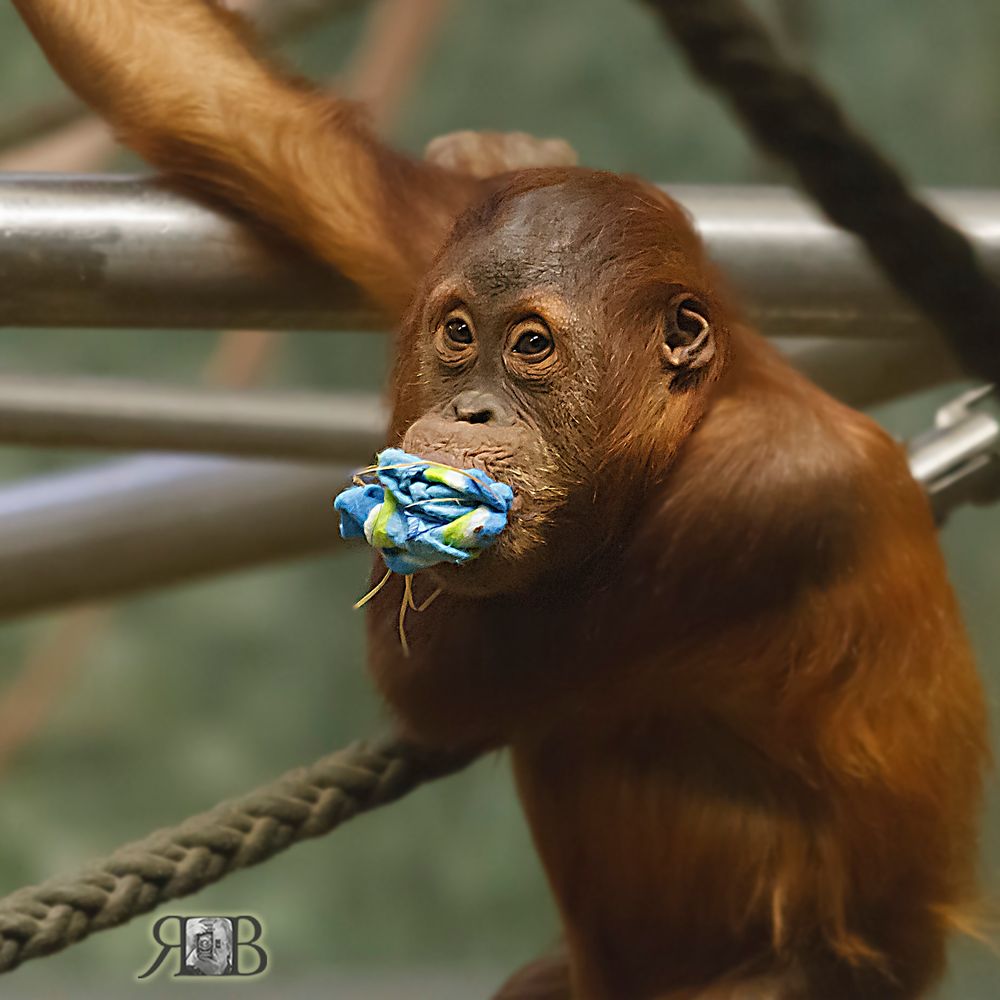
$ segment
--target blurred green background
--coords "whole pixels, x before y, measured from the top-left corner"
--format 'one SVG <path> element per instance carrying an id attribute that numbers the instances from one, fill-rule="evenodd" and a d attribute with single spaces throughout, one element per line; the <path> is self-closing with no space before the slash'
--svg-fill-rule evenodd
<path id="1" fill-rule="evenodd" d="M 61 872 L 378 728 L 384 716 L 364 674 L 362 625 L 350 604 L 364 590 L 369 556 L 354 550 L 347 555 L 263 570 L 122 601 L 105 633 L 87 649 L 42 727 L 9 759 L 1 775 L 0 892 Z M 475 998 L 553 939 L 557 925 L 502 759 L 491 760 L 203 893 L 169 910 L 184 913 L 255 912 L 265 923 L 273 970 L 263 980 L 211 987 L 238 996 Z M 755 155 L 717 102 L 694 85 L 647 10 L 632 0 L 453 0 L 391 130 L 397 143 L 416 152 L 432 136 L 459 128 L 520 129 L 568 138 L 588 165 L 633 171 L 665 182 L 740 182 L 781 179 Z M 984 2 L 830 0 L 760 0 L 758 6 L 835 88 L 853 114 L 920 184 L 996 187 L 1000 173 L 1000 5 Z M 0 335 L 0 368 L 3 372 L 104 374 L 193 383 L 213 347 L 214 332 L 9 330 Z M 154 953 L 148 917 L 5 977 L 0 997 L 162 996 L 190 987 L 163 980 L 135 983 Z M 956 515 L 942 534 L 945 548 L 994 702 L 1000 686 L 1000 552 L 1000 510 L 967 509 Z M 290 337 L 263 384 L 322 390 L 379 386 L 387 359 L 385 338 L 365 334 L 302 334 Z M 0 6 L 0 120 L 58 95 L 61 89 L 8 4 Z M 306 73 L 327 78 L 342 67 L 365 29 L 363 5 L 286 46 L 287 57 Z M 1000 995 L 1000 959 L 978 944 L 959 943 L 942 998 L 989 1000 Z M 52 629 L 54 615 L 0 628 L 0 682 L 16 678 L 26 653 Z M 0 449 L 0 475 L 5 481 L 96 456 Z M 876 416 L 900 436 L 925 428 L 939 393 L 882 407 Z M 1000 860 L 1000 827 L 994 797 L 984 863 L 995 888 Z M 136 170 L 137 164 L 120 156 L 115 169 Z"/>

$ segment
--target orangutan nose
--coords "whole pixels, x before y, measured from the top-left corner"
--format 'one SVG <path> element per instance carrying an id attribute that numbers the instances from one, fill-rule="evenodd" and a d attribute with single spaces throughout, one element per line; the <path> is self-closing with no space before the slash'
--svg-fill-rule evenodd
<path id="1" fill-rule="evenodd" d="M 451 402 L 451 408 L 454 419 L 459 422 L 475 424 L 489 424 L 506 425 L 511 423 L 513 416 L 509 408 L 495 394 L 479 390 L 468 390 L 457 395 Z"/>

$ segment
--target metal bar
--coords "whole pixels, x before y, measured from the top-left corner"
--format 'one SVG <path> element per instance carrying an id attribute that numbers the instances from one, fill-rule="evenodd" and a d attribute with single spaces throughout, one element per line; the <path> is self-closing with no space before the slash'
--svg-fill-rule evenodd
<path id="1" fill-rule="evenodd" d="M 0 179 L 0 325 L 163 328 L 239 326 L 291 329 L 365 328 L 377 322 L 348 283 L 300 252 L 214 206 L 184 197 L 164 182 L 123 176 L 13 175 Z M 786 188 L 673 186 L 668 189 L 692 212 L 712 254 L 748 305 L 749 316 L 768 334 L 831 337 L 876 331 L 883 336 L 929 336 L 927 325 L 885 284 L 858 241 L 825 222 L 805 198 Z M 992 273 L 1000 279 L 1000 192 L 929 192 L 929 199 L 970 233 Z"/>
<path id="2" fill-rule="evenodd" d="M 298 465 L 185 456 L 143 456 L 62 474 L 39 477 L 0 490 L 0 617 L 10 617 L 82 601 L 92 601 L 186 580 L 333 549 L 340 544 L 330 498 L 346 484 L 350 473 L 344 466 Z"/>
<path id="3" fill-rule="evenodd" d="M 0 178 L 0 326 L 45 327 L 110 327 L 310 329 L 370 327 L 375 319 L 349 283 L 290 244 L 238 220 L 237 216 L 181 195 L 164 181 L 110 176 L 11 175 Z"/>
<path id="4" fill-rule="evenodd" d="M 10 617 L 77 602 L 122 596 L 130 592 L 325 551 L 337 545 L 336 522 L 329 500 L 350 478 L 346 465 L 298 464 L 174 456 L 144 456 L 30 480 L 0 490 L 0 617 Z M 335 454 L 357 467 L 380 446 L 383 415 L 375 399 L 277 402 L 273 424 L 263 408 L 255 415 L 253 397 L 230 394 L 163 390 L 146 412 L 131 386 L 122 390 L 133 410 L 121 424 L 90 388 L 67 393 L 63 412 L 49 414 L 53 386 L 27 381 L 22 413 L 38 415 L 37 434 L 46 428 L 63 445 L 74 420 L 104 446 L 131 434 L 162 443 L 181 435 L 187 443 L 222 448 L 293 450 L 316 459 Z M 851 374 L 859 368 L 877 373 L 892 360 L 891 350 L 879 363 L 867 342 L 797 342 L 791 345 L 804 358 L 824 366 L 829 356 L 845 357 L 846 384 L 858 384 Z M 878 383 L 861 381 L 862 393 Z M 0 382 L 0 399 L 10 395 Z"/>
<path id="5" fill-rule="evenodd" d="M 852 406 L 863 408 L 957 379 L 961 374 L 954 358 L 939 339 L 931 337 L 916 344 L 911 339 L 876 335 L 871 337 L 775 337 L 771 339 L 796 367 L 828 392 Z"/>
<path id="6" fill-rule="evenodd" d="M 387 414 L 377 395 L 342 395 L 330 396 L 175 387 L 99 379 L 0 376 L 0 442 L 6 444 L 107 449 L 180 451 L 304 460 L 358 462 L 373 454 L 384 442 Z"/>
<path id="7" fill-rule="evenodd" d="M 303 465 L 176 456 L 142 457 L 29 480 L 0 490 L 0 617 L 9 617 L 76 602 L 115 597 L 135 591 L 325 551 L 336 544 L 336 522 L 329 499 L 349 479 L 345 465 Z M 319 459 L 328 451 L 359 465 L 379 446 L 382 415 L 375 401 L 363 396 L 353 413 L 345 401 L 309 401 L 307 406 L 276 406 L 277 426 L 253 411 L 253 398 L 213 393 L 198 401 L 195 393 L 160 390 L 156 416 L 134 413 L 121 426 L 101 409 L 100 399 L 81 399 L 80 389 L 47 428 L 64 444 L 75 413 L 88 435 L 101 438 L 102 447 L 128 433 L 164 443 L 170 436 L 183 436 L 186 442 L 251 451 L 268 442 L 271 450 L 293 449 Z M 823 367 L 828 356 L 843 357 L 848 386 L 856 370 L 880 372 L 867 342 L 796 342 L 791 346 Z M 42 407 L 36 433 L 46 426 L 49 394 L 28 393 L 28 403 Z M 313 410 L 314 406 L 328 407 L 335 417 Z M 219 396 L 225 404 L 221 413 L 213 408 Z M 141 400 L 132 396 L 132 405 L 141 410 Z M 860 382 L 862 392 L 876 383 Z"/>
<path id="8" fill-rule="evenodd" d="M 29 480 L 0 490 L 0 617 L 9 617 L 76 602 L 121 596 L 130 592 L 324 551 L 336 544 L 336 522 L 329 499 L 349 479 L 344 465 L 302 465 L 175 456 L 142 457 Z M 107 446 L 129 434 L 163 443 L 176 437 L 214 449 L 290 449 L 319 459 L 329 450 L 359 466 L 378 447 L 382 416 L 375 401 L 364 396 L 352 412 L 343 399 L 275 407 L 276 426 L 262 410 L 255 416 L 253 397 L 214 393 L 197 400 L 195 391 L 160 390 L 150 413 L 130 387 L 125 390 L 134 408 L 121 425 L 90 392 L 68 393 L 62 412 L 48 411 L 54 385 L 40 393 L 36 382 L 20 412 L 37 418 L 35 443 L 43 431 L 64 445 L 76 421 L 93 443 Z M 866 341 L 798 341 L 790 345 L 801 361 L 845 373 L 844 384 L 870 393 L 900 344 L 889 343 L 880 362 Z M 829 357 L 843 358 L 841 369 L 829 368 Z M 875 373 L 874 380 L 855 379 L 858 371 Z M 313 409 L 327 407 L 334 416 Z"/>
<path id="9" fill-rule="evenodd" d="M 387 414 L 377 395 L 317 395 L 182 387 L 107 379 L 0 376 L 0 443 L 10 445 L 111 450 L 188 452 L 305 461 L 340 461 L 359 464 L 383 445 Z M 841 339 L 778 338 L 777 343 L 803 371 L 834 394 L 859 407 L 939 382 L 955 372 L 947 359 L 927 350 L 918 352 L 899 338 Z"/>
<path id="10" fill-rule="evenodd" d="M 938 520 L 943 522 L 953 509 L 967 503 L 995 503 L 1000 497 L 1000 421 L 998 417 L 996 391 L 992 385 L 984 385 L 963 392 L 936 411 L 933 428 L 909 441 L 908 446 L 910 468 L 914 477 L 926 490 Z"/>

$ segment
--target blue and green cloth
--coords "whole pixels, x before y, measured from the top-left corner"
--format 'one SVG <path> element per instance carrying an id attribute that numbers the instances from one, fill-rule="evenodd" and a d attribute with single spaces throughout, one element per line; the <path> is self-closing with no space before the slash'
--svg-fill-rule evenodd
<path id="1" fill-rule="evenodd" d="M 503 532 L 514 496 L 512 489 L 476 469 L 460 471 L 425 460 L 392 447 L 381 452 L 370 472 L 376 479 L 344 490 L 333 502 L 340 515 L 340 531 L 343 539 L 362 538 L 381 553 L 389 570 L 406 576 L 439 563 L 463 564 L 475 558 Z"/>

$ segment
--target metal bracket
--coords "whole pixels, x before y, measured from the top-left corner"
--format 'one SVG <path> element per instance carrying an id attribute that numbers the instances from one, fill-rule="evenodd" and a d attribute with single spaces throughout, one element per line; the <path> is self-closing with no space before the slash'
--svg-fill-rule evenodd
<path id="1" fill-rule="evenodd" d="M 914 476 L 926 489 L 938 520 L 942 521 L 957 507 L 965 503 L 984 504 L 1000 500 L 1000 419 L 982 403 L 989 397 L 996 399 L 993 385 L 986 385 L 966 392 L 937 410 L 933 429 L 912 439 L 908 446 L 910 468 Z"/>

